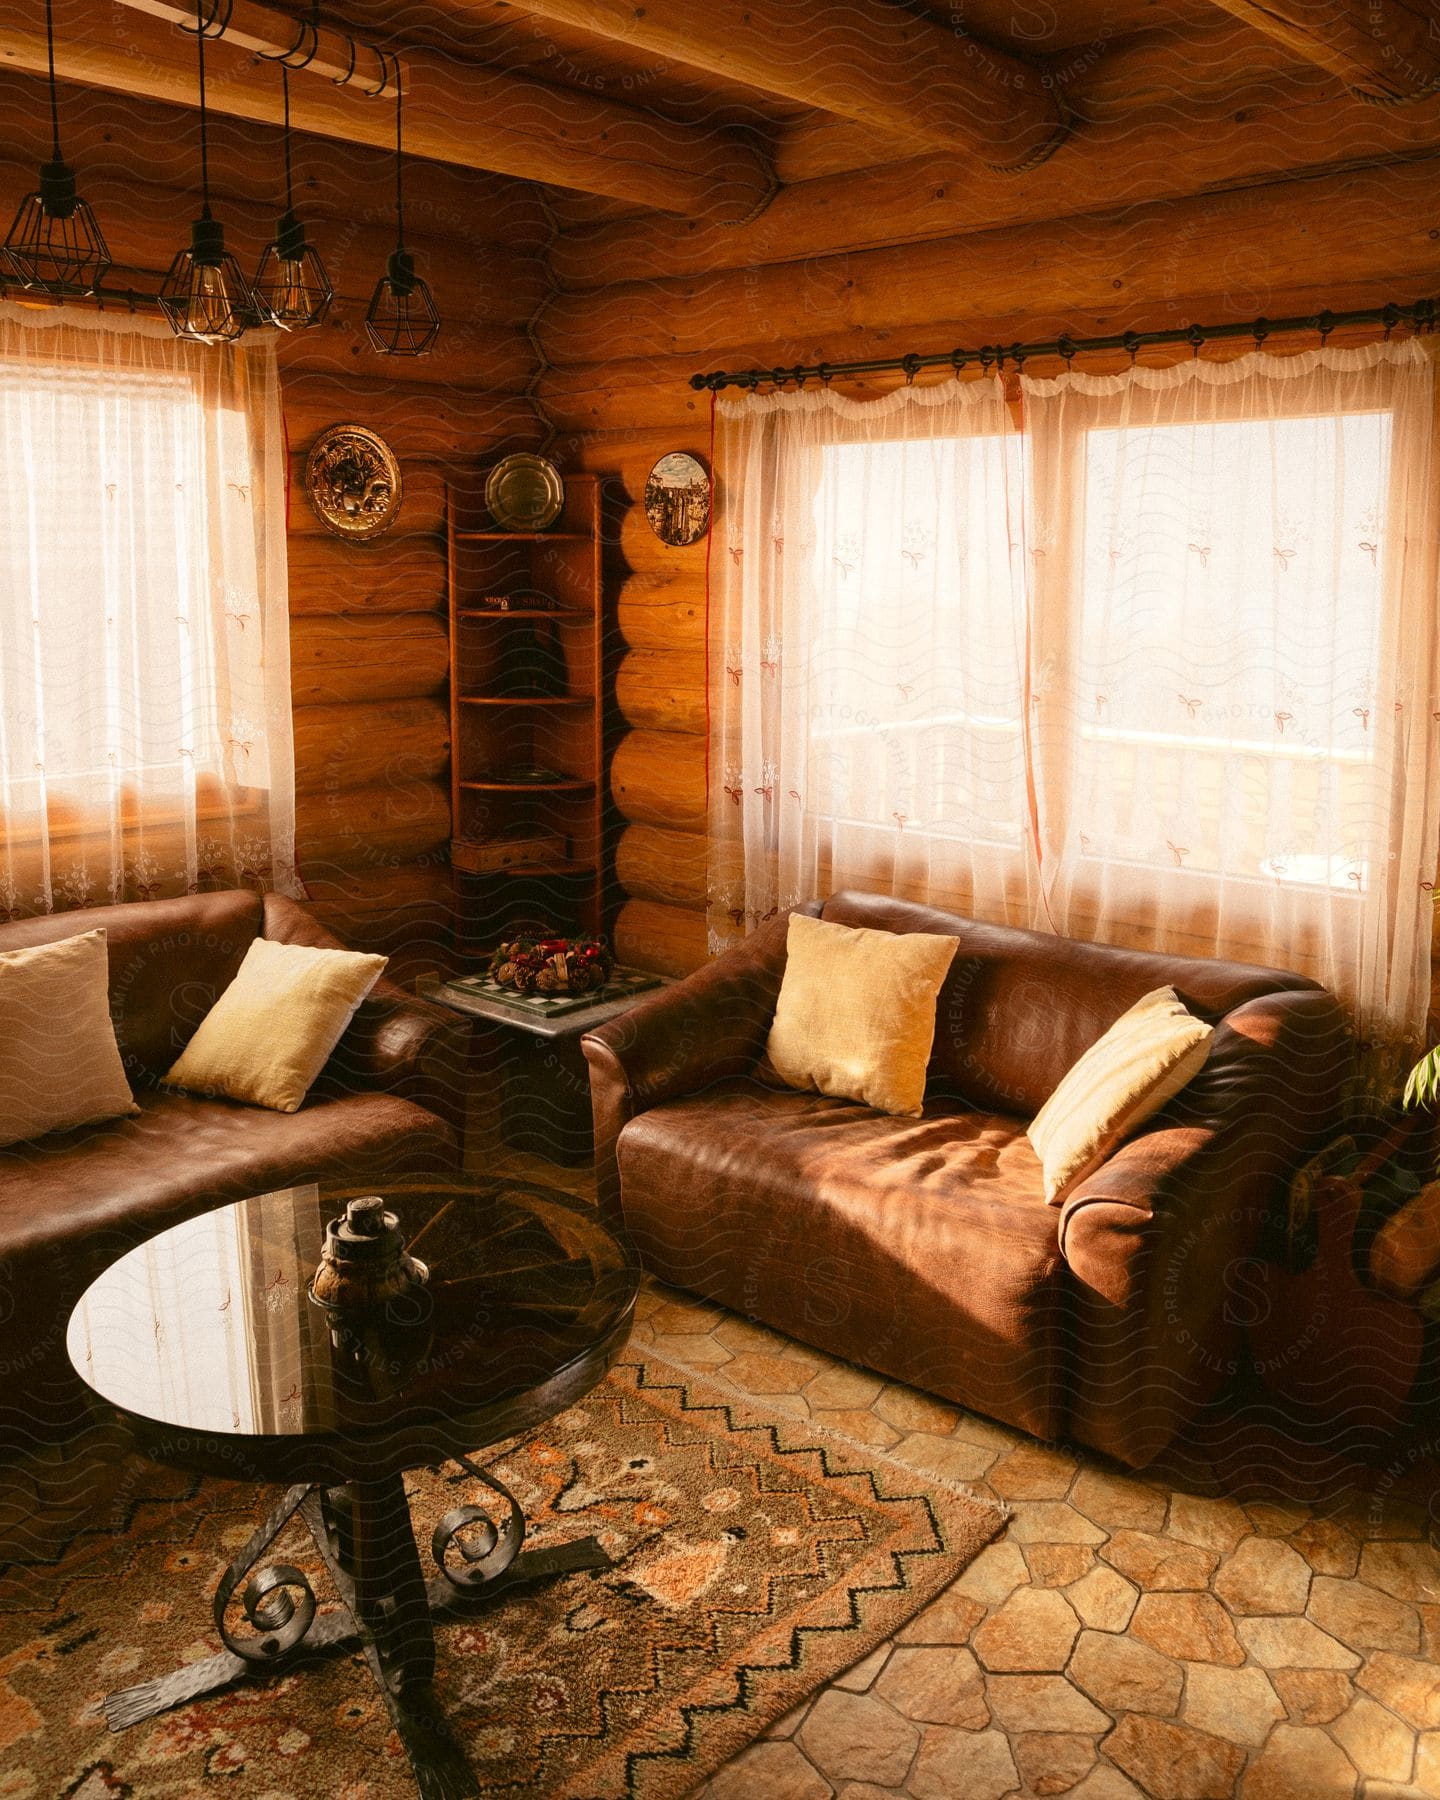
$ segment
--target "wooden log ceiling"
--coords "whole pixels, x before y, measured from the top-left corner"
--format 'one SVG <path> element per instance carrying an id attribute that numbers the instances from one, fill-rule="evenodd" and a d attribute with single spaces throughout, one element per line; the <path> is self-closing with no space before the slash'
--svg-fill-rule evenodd
<path id="1" fill-rule="evenodd" d="M 1440 83 L 1440 36 L 1433 7 L 1424 0 L 1216 0 L 1228 13 L 1271 37 L 1289 51 L 1335 74 L 1356 92 L 1382 102 L 1409 102 L 1433 92 Z"/>
<path id="2" fill-rule="evenodd" d="M 608 475 L 613 529 L 606 553 L 614 680 L 617 946 L 623 958 L 680 973 L 705 955 L 705 549 L 659 545 L 638 504 L 650 466 L 666 450 L 709 451 L 708 400 L 685 385 L 693 369 L 814 360 L 1078 331 L 1110 331 L 1417 298 L 1440 288 L 1440 39 L 1431 0 L 1060 0 L 1020 11 L 1002 0 L 848 0 L 843 8 L 775 0 L 335 0 L 325 18 L 405 56 L 415 238 L 447 323 L 436 358 L 399 371 L 364 351 L 358 316 L 387 239 L 390 105 L 332 87 L 327 67 L 349 53 L 326 31 L 311 79 L 292 79 L 303 200 L 342 292 L 335 326 L 283 347 L 287 416 L 296 466 L 321 425 L 348 416 L 387 432 L 406 458 L 408 497 L 400 528 L 370 553 L 327 539 L 302 504 L 290 513 L 298 789 L 308 876 L 328 918 L 364 942 L 401 934 L 440 916 L 446 835 L 441 490 L 448 467 L 542 440 L 565 465 Z M 164 260 L 194 185 L 194 44 L 172 28 L 183 0 L 122 0 L 99 32 L 82 0 L 56 0 L 74 157 L 127 268 Z M 278 82 L 252 53 L 286 47 L 302 9 L 237 0 L 229 42 L 213 47 L 217 189 L 234 235 L 258 246 L 268 229 L 276 171 L 256 172 L 253 125 L 278 119 Z M 0 162 L 18 196 L 44 139 L 40 91 L 30 73 L 0 78 Z M 0 25 L 0 68 L 33 72 L 44 62 L 35 8 Z M 134 184 L 138 141 L 149 186 Z"/>

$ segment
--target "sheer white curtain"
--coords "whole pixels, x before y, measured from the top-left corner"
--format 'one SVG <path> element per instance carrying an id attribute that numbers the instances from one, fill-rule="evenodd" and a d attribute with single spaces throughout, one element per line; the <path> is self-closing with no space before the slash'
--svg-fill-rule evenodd
<path id="1" fill-rule="evenodd" d="M 823 392 L 751 397 L 717 406 L 717 514 L 711 594 L 710 937 L 717 949 L 779 907 L 847 884 L 929 898 L 974 915 L 1113 942 L 1301 968 L 1342 995 L 1371 1039 L 1407 1039 L 1423 1031 L 1429 998 L 1431 902 L 1440 836 L 1440 681 L 1437 677 L 1440 511 L 1433 361 L 1414 342 L 1399 344 L 1020 382 L 1022 432 L 994 379 L 854 403 Z"/>
<path id="2" fill-rule="evenodd" d="M 1440 524 L 1433 365 L 1420 343 L 1278 355 L 1260 353 L 1099 378 L 1079 373 L 1022 383 L 1028 466 L 1036 743 L 1048 922 L 1068 934 L 1302 969 L 1346 998 L 1367 1038 L 1406 1037 L 1422 1031 L 1429 1002 L 1431 905 L 1440 830 L 1436 657 Z"/>
<path id="3" fill-rule="evenodd" d="M 0 303 L 0 452 L 7 477 L 0 492 L 0 915 L 12 916 L 239 885 L 300 892 L 295 874 L 285 529 L 285 449 L 273 344 L 258 338 L 236 348 L 180 343 L 163 322 Z"/>
<path id="4" fill-rule="evenodd" d="M 1018 451 L 1000 384 L 948 382 L 859 403 L 826 391 L 747 397 L 717 404 L 717 502 L 712 553 L 709 934 L 718 950 L 780 908 L 848 884 L 945 899 L 1001 919 L 1027 915 L 1027 775 L 1024 750 L 1025 623 L 1018 532 Z"/>

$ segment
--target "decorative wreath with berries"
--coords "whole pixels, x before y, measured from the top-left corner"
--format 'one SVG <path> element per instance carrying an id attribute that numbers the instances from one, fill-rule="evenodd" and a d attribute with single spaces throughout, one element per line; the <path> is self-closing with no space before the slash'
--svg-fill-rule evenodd
<path id="1" fill-rule="evenodd" d="M 603 986 L 613 972 L 614 958 L 608 948 L 596 939 L 521 936 L 499 946 L 492 959 L 490 973 L 497 984 L 523 994 L 587 993 Z"/>

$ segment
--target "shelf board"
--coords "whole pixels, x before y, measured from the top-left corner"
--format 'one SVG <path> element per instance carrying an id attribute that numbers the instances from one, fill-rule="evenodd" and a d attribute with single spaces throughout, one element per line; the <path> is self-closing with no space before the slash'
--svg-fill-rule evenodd
<path id="1" fill-rule="evenodd" d="M 463 789 L 473 791 L 499 791 L 515 793 L 541 793 L 561 791 L 585 791 L 595 787 L 595 782 L 586 778 L 568 778 L 551 783 L 492 780 L 461 780 L 459 786 Z"/>
<path id="2" fill-rule="evenodd" d="M 595 696 L 587 695 L 546 697 L 542 696 L 522 697 L 497 697 L 460 694 L 456 696 L 462 704 L 483 706 L 526 707 L 544 706 L 553 707 L 571 707 L 593 705 Z"/>
<path id="3" fill-rule="evenodd" d="M 533 618 L 546 618 L 562 620 L 594 620 L 594 612 L 584 608 L 510 608 L 504 609 L 481 607 L 460 607 L 457 616 L 464 618 L 492 618 L 496 619 Z"/>
<path id="4" fill-rule="evenodd" d="M 549 541 L 582 542 L 590 541 L 591 533 L 581 531 L 477 531 L 455 530 L 452 535 L 457 542 L 542 542 Z"/>

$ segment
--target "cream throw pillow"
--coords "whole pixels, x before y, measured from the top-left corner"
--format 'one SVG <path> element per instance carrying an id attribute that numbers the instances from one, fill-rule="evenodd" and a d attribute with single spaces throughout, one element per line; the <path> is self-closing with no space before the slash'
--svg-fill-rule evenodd
<path id="1" fill-rule="evenodd" d="M 1165 987 L 1147 994 L 1116 1021 L 1102 1038 L 1074 1063 L 1029 1126 L 1028 1136 L 1043 1164 L 1046 1201 L 1059 1205 L 1071 1189 L 1102 1164 L 1126 1137 L 1183 1089 L 1207 1059 L 1213 1029 L 1187 1012 L 1173 988 Z"/>
<path id="2" fill-rule="evenodd" d="M 786 965 L 766 1052 L 778 1077 L 789 1086 L 863 1102 L 889 1114 L 920 1116 L 927 1066 L 934 1037 L 937 997 L 959 942 L 957 938 L 928 934 L 897 934 L 879 930 L 847 927 L 794 913 L 788 923 Z"/>
<path id="3" fill-rule="evenodd" d="M 358 1007 L 387 964 L 387 957 L 255 939 L 236 974 L 164 1080 L 170 1085 L 212 1096 L 221 1096 L 288 1113 L 297 1111 Z"/>
<path id="4" fill-rule="evenodd" d="M 97 1121 L 139 1112 L 128 1084 L 109 1011 L 106 934 L 103 928 L 48 944 L 0 953 L 0 1146 Z"/>

